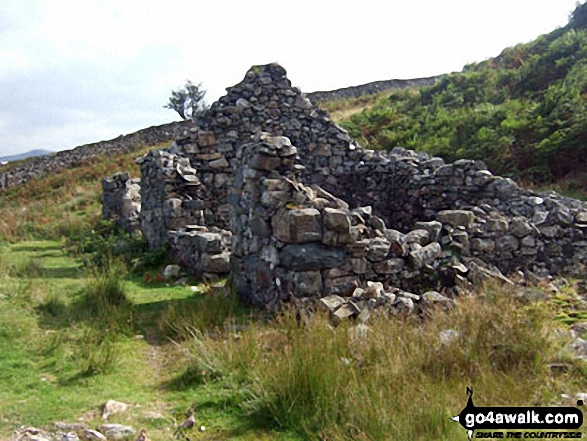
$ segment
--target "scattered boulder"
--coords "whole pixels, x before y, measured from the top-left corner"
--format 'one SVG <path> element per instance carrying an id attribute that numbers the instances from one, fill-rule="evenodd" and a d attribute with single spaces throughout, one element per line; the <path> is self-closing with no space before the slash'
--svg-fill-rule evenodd
<path id="1" fill-rule="evenodd" d="M 53 437 L 49 434 L 43 430 L 32 427 L 21 427 L 14 432 L 11 438 L 11 441 L 53 441 Z"/>
<path id="2" fill-rule="evenodd" d="M 320 299 L 320 302 L 324 304 L 327 308 L 330 311 L 334 313 L 339 307 L 345 303 L 345 299 L 337 295 L 329 295 L 331 296 L 324 297 Z"/>
<path id="3" fill-rule="evenodd" d="M 170 279 L 179 277 L 181 271 L 181 267 L 178 265 L 167 265 L 164 270 L 163 274 L 165 279 L 168 280 Z"/>
<path id="4" fill-rule="evenodd" d="M 106 441 L 107 439 L 105 435 L 104 435 L 100 432 L 96 430 L 90 429 L 85 429 L 81 432 L 80 436 L 83 441 Z"/>
<path id="5" fill-rule="evenodd" d="M 114 414 L 125 412 L 129 409 L 129 405 L 125 403 L 113 400 L 109 400 L 103 405 L 102 417 L 105 421 L 110 416 Z"/>
<path id="6" fill-rule="evenodd" d="M 73 423 L 60 422 L 56 422 L 55 421 L 54 426 L 58 431 L 63 432 L 76 432 L 76 433 L 84 430 L 88 428 L 86 424 L 77 422 Z"/>
<path id="7" fill-rule="evenodd" d="M 579 337 L 576 337 L 570 342 L 566 345 L 565 350 L 574 358 L 580 359 L 586 361 L 587 361 L 587 341 Z"/>
<path id="8" fill-rule="evenodd" d="M 136 431 L 131 427 L 118 424 L 105 424 L 100 427 L 100 432 L 104 434 L 107 440 L 121 440 L 136 434 Z"/>
<path id="9" fill-rule="evenodd" d="M 423 300 L 425 305 L 434 307 L 436 306 L 440 306 L 446 309 L 451 309 L 455 306 L 455 302 L 451 299 L 435 291 L 428 291 L 421 296 L 422 300 Z"/>

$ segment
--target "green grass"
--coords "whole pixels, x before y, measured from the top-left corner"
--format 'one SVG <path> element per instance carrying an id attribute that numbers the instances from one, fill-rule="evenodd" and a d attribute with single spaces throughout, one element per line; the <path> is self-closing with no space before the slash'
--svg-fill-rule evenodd
<path id="1" fill-rule="evenodd" d="M 198 417 L 208 429 L 201 439 L 299 439 L 267 427 L 253 424 L 240 403 L 240 391 L 201 383 L 182 385 L 180 380 L 189 359 L 178 341 L 186 341 L 192 332 L 221 332 L 226 324 L 247 320 L 250 313 L 224 294 L 212 293 L 209 286 L 199 284 L 196 293 L 188 285 L 174 286 L 165 282 L 146 282 L 144 274 L 127 274 L 114 267 L 88 270 L 64 251 L 63 244 L 57 241 L 31 241 L 3 246 L 0 250 L 0 388 L 0 439 L 5 439 L 19 424 L 50 428 L 54 421 L 76 421 L 81 418 L 92 427 L 101 425 L 100 406 L 110 398 L 139 406 L 126 414 L 113 416 L 112 422 L 127 423 L 138 429 L 145 426 L 153 439 L 170 439 L 176 423 L 183 421 L 185 411 L 194 405 L 199 408 Z M 163 418 L 154 419 L 143 416 L 148 411 L 159 413 Z M 161 268 L 155 268 L 150 273 L 161 273 Z"/>
<path id="2" fill-rule="evenodd" d="M 365 331 L 346 323 L 334 328 L 327 318 L 319 315 L 301 326 L 295 314 L 286 315 L 266 324 L 256 323 L 248 329 L 221 339 L 208 335 L 195 335 L 186 347 L 191 355 L 190 369 L 183 373 L 186 384 L 224 384 L 227 389 L 242 390 L 243 404 L 256 419 L 296 432 L 305 439 L 357 440 L 450 440 L 463 438 L 462 428 L 447 419 L 461 410 L 466 401 L 465 388 L 472 385 L 477 392 L 477 405 L 549 405 L 558 402 L 561 393 L 582 391 L 586 382 L 584 364 L 568 360 L 561 352 L 562 341 L 555 339 L 553 330 L 557 325 L 544 304 L 524 305 L 498 288 L 487 287 L 483 296 L 459 299 L 459 308 L 449 313 L 439 312 L 426 321 L 377 319 Z M 443 345 L 438 335 L 445 329 L 457 329 L 462 335 L 453 344 Z M 547 364 L 566 361 L 574 367 L 565 375 L 551 375 Z"/>

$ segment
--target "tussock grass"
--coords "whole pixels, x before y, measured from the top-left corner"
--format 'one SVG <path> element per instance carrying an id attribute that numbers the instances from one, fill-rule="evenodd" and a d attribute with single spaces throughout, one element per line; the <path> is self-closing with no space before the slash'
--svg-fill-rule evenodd
<path id="1" fill-rule="evenodd" d="M 205 332 L 222 333 L 226 326 L 234 328 L 240 328 L 245 325 L 236 325 L 237 321 L 246 321 L 249 310 L 241 304 L 236 294 L 221 282 L 213 286 L 201 284 L 201 292 L 181 303 L 171 303 L 167 305 L 156 321 L 159 338 L 166 338 L 173 341 L 183 341 Z"/>
<path id="2" fill-rule="evenodd" d="M 53 227 L 54 233 L 56 237 L 78 237 L 89 233 L 92 229 L 91 224 L 78 215 L 73 215 L 68 212 L 64 212 L 60 219 L 55 221 Z"/>
<path id="3" fill-rule="evenodd" d="M 85 281 L 84 295 L 80 303 L 76 305 L 74 314 L 99 324 L 103 331 L 131 334 L 134 327 L 133 306 L 127 297 L 122 278 L 125 272 L 123 264 L 117 260 L 106 261 L 103 266 L 101 266 L 89 271 Z"/>
<path id="4" fill-rule="evenodd" d="M 380 99 L 389 95 L 392 91 L 385 91 L 379 93 L 368 95 L 363 95 L 359 97 L 336 100 L 326 101 L 319 103 L 319 107 L 328 112 L 333 120 L 337 123 L 347 120 L 353 115 L 361 112 L 366 109 L 371 107 Z"/>
<path id="5" fill-rule="evenodd" d="M 18 262 L 15 264 L 8 264 L 6 268 L 10 276 L 16 278 L 36 278 L 40 277 L 45 273 L 44 269 L 36 258 L 29 258 L 25 260 Z"/>
<path id="6" fill-rule="evenodd" d="M 123 268 L 117 261 L 109 261 L 103 267 L 99 267 L 90 272 L 86 282 L 86 296 L 87 300 L 86 305 L 91 308 L 91 313 L 97 313 L 101 310 L 108 310 L 116 307 L 125 305 L 129 303 L 124 291 L 121 278 L 124 272 Z"/>
<path id="7" fill-rule="evenodd" d="M 390 320 L 378 317 L 367 327 L 344 323 L 334 328 L 325 316 L 319 314 L 303 323 L 291 312 L 265 325 L 259 324 L 238 333 L 231 333 L 223 340 L 204 334 L 195 334 L 188 348 L 190 364 L 182 379 L 194 382 L 225 381 L 243 391 L 243 404 L 254 416 L 268 418 L 276 425 L 297 432 L 310 439 L 404 440 L 455 439 L 462 429 L 447 419 L 464 407 L 466 385 L 476 388 L 479 405 L 541 405 L 552 404 L 571 385 L 578 385 L 585 381 L 579 365 L 564 377 L 551 376 L 547 364 L 562 360 L 560 352 L 562 342 L 553 339 L 552 319 L 541 305 L 522 305 L 514 298 L 496 287 L 486 287 L 482 295 L 461 298 L 457 309 L 448 313 L 440 311 L 422 322 L 418 319 Z M 449 342 L 442 342 L 441 334 L 452 329 L 457 337 Z"/>
<path id="8" fill-rule="evenodd" d="M 85 377 L 112 372 L 118 360 L 120 354 L 118 348 L 115 344 L 115 338 L 108 332 L 93 328 L 86 328 L 80 340 L 75 348 L 75 358 L 80 370 L 80 376 Z"/>
<path id="9" fill-rule="evenodd" d="M 68 312 L 67 306 L 62 296 L 52 291 L 38 307 L 38 310 L 50 316 L 58 318 L 60 317 L 64 317 Z"/>

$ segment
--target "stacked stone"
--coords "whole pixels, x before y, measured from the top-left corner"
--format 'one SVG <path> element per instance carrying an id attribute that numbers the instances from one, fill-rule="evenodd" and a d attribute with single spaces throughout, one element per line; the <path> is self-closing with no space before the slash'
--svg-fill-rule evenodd
<path id="1" fill-rule="evenodd" d="M 419 171 L 414 177 L 406 199 L 414 208 L 410 214 L 416 219 L 436 219 L 444 223 L 441 212 L 457 209 L 467 211 L 466 221 L 449 222 L 447 235 L 458 236 L 463 244 L 458 250 L 466 255 L 473 255 L 497 266 L 505 273 L 520 270 L 546 271 L 555 274 L 563 271 L 585 275 L 585 259 L 587 204 L 580 201 L 562 197 L 554 193 L 542 195 L 521 188 L 511 179 L 493 176 L 481 161 L 460 160 L 452 164 L 444 164 L 439 161 L 431 169 Z"/>
<path id="2" fill-rule="evenodd" d="M 142 231 L 151 248 L 166 246 L 173 260 L 195 274 L 207 279 L 213 279 L 227 275 L 229 271 L 231 232 L 213 227 L 206 227 L 206 216 L 204 194 L 210 194 L 197 176 L 197 171 L 191 167 L 189 159 L 178 155 L 170 151 L 152 151 L 136 161 L 141 165 L 143 204 L 141 215 Z"/>
<path id="3" fill-rule="evenodd" d="M 171 234 L 170 252 L 175 262 L 184 267 L 205 280 L 213 280 L 228 275 L 230 271 L 231 241 L 232 235 L 230 231 L 217 229 L 213 226 L 211 230 L 206 227 L 193 225 L 189 225 Z"/>
<path id="4" fill-rule="evenodd" d="M 486 205 L 470 207 L 466 210 L 444 210 L 436 214 L 436 218 L 443 223 L 441 244 L 464 258 L 475 257 L 495 266 L 505 273 L 530 271 L 545 274 L 557 274 L 563 272 L 583 276 L 587 274 L 585 266 L 585 253 L 587 246 L 585 239 L 586 224 L 582 223 L 587 212 L 579 211 L 569 221 L 573 223 L 565 228 L 558 224 L 536 224 L 524 216 L 507 216 L 503 212 Z"/>
<path id="5" fill-rule="evenodd" d="M 241 297 L 254 304 L 275 307 L 282 301 L 289 299 L 289 294 L 282 286 L 282 282 L 277 276 L 279 260 L 279 247 L 273 235 L 272 219 L 280 209 L 294 203 L 293 186 L 297 185 L 297 181 L 301 168 L 296 169 L 297 150 L 286 137 L 269 137 L 262 133 L 256 139 L 256 143 L 245 144 L 239 153 L 243 163 L 236 171 L 234 179 L 234 187 L 227 198 L 230 204 L 230 226 L 233 233 L 233 245 L 231 261 L 231 271 L 235 288 Z M 308 231 L 302 230 L 301 224 L 298 233 L 301 238 L 312 234 Z M 312 287 L 317 296 L 322 288 Z"/>
<path id="6" fill-rule="evenodd" d="M 371 214 L 370 206 L 350 210 L 348 204 L 315 185 L 308 187 L 298 181 L 304 167 L 298 163 L 297 150 L 286 137 L 272 137 L 263 133 L 255 142 L 244 146 L 242 166 L 237 170 L 234 189 L 229 198 L 231 205 L 231 229 L 234 235 L 231 263 L 233 280 L 236 289 L 243 298 L 254 304 L 275 308 L 285 301 L 300 302 L 307 305 L 320 301 L 341 318 L 356 315 L 366 317 L 374 308 L 385 306 L 389 310 L 412 311 L 422 298 L 405 290 L 432 285 L 440 266 L 453 266 L 460 263 L 443 253 L 439 243 L 435 241 L 442 227 L 438 222 L 423 223 L 420 229 L 404 234 L 387 228 L 381 219 Z M 422 302 L 449 301 L 436 292 L 435 300 L 423 298 Z M 425 283 L 424 272 L 431 276 Z"/>
<path id="7" fill-rule="evenodd" d="M 420 216 L 411 216 L 419 206 L 409 196 L 409 190 L 417 181 L 420 170 L 420 163 L 430 157 L 425 153 L 416 154 L 415 152 L 403 149 L 395 149 L 390 152 L 367 150 L 360 148 L 359 152 L 360 156 L 356 162 L 350 161 L 345 162 L 345 168 L 343 173 L 339 178 L 339 188 L 335 194 L 344 195 L 344 199 L 352 206 L 360 206 L 367 202 L 373 205 L 374 213 L 384 219 L 388 225 L 403 231 L 409 231 Z"/>
<path id="8" fill-rule="evenodd" d="M 202 195 L 203 191 L 201 182 L 196 175 L 196 170 L 190 166 L 189 158 L 179 156 L 169 151 L 163 150 L 159 151 L 151 151 L 137 161 L 141 168 L 142 183 L 141 192 L 142 197 L 141 224 L 142 231 L 151 249 L 169 245 L 169 239 L 177 230 L 188 225 L 204 225 L 204 217 Z"/>
<path id="9" fill-rule="evenodd" d="M 356 273 L 358 259 L 348 274 L 338 266 L 319 269 L 323 289 L 318 289 L 318 276 L 312 283 L 303 281 L 302 272 L 283 266 L 283 271 L 295 271 L 298 281 L 283 285 L 298 297 L 307 284 L 324 294 L 344 291 L 367 281 L 414 290 L 425 289 L 441 269 L 446 276 L 445 287 L 462 277 L 469 277 L 469 267 L 481 268 L 486 263 L 486 272 L 493 274 L 522 270 L 555 272 L 572 270 L 584 274 L 587 257 L 587 207 L 584 203 L 552 195 L 540 196 L 520 188 L 512 180 L 493 176 L 480 161 L 458 161 L 449 165 L 439 158 L 397 147 L 390 152 L 366 150 L 359 146 L 323 112 L 313 106 L 298 89 L 292 88 L 283 68 L 273 65 L 252 67 L 242 82 L 233 87 L 167 149 L 146 155 L 141 161 L 143 205 L 142 217 L 143 231 L 151 247 L 167 244 L 176 251 L 175 258 L 197 271 L 212 273 L 198 264 L 208 254 L 217 257 L 212 267 L 224 267 L 228 250 L 226 231 L 240 226 L 229 221 L 231 205 L 229 194 L 236 195 L 242 188 L 237 170 L 243 165 L 245 151 L 255 133 L 265 132 L 274 137 L 287 137 L 296 146 L 300 164 L 296 182 L 342 198 L 328 208 L 346 210 L 350 207 L 372 206 L 372 213 L 361 211 L 348 213 L 352 228 L 363 228 L 369 251 L 365 257 L 365 272 Z M 302 208 L 319 211 L 322 237 L 303 246 L 313 251 L 316 245 L 333 246 L 323 225 L 325 213 L 312 202 Z M 190 243 L 194 232 L 217 234 L 210 243 L 224 243 L 219 254 L 209 254 L 207 240 L 199 238 Z M 247 242 L 258 243 L 268 240 L 263 223 L 249 230 Z M 315 217 L 304 212 L 291 219 L 276 221 L 278 225 L 295 224 Z M 452 254 L 460 257 L 458 262 L 451 261 Z M 279 232 L 275 240 L 285 243 Z M 219 247 L 210 244 L 215 253 Z M 264 293 L 259 299 L 269 299 Z"/>
<path id="10" fill-rule="evenodd" d="M 360 159 L 362 150 L 356 146 L 346 132 L 329 120 L 326 114 L 313 106 L 298 89 L 292 88 L 284 69 L 277 64 L 253 67 L 240 84 L 228 89 L 228 94 L 212 105 L 210 110 L 196 121 L 196 126 L 177 139 L 169 151 L 178 152 L 189 159 L 192 166 L 198 170 L 198 175 L 203 185 L 203 199 L 206 225 L 226 229 L 229 223 L 228 206 L 226 202 L 232 183 L 232 175 L 240 162 L 238 156 L 243 144 L 250 142 L 252 135 L 262 131 L 278 136 L 283 135 L 291 139 L 300 149 L 306 169 L 302 172 L 304 182 L 320 184 L 330 191 L 338 191 L 340 186 L 338 177 L 344 176 L 346 167 Z"/>
<path id="11" fill-rule="evenodd" d="M 112 220 L 116 222 L 117 227 L 129 233 L 133 233 L 140 229 L 139 215 L 141 208 L 141 204 L 139 179 L 131 179 L 128 172 L 123 173 L 117 173 L 112 177 L 102 179 L 102 186 L 103 192 L 101 197 L 102 207 L 102 217 L 108 220 Z"/>
<path id="12" fill-rule="evenodd" d="M 443 231 L 444 245 L 465 256 L 473 256 L 497 266 L 504 272 L 529 269 L 535 271 L 556 273 L 567 272 L 585 275 L 586 234 L 585 223 L 587 208 L 586 203 L 554 194 L 540 195 L 521 188 L 511 179 L 493 176 L 482 161 L 461 160 L 447 165 L 442 159 L 400 148 L 395 148 L 389 153 L 365 151 L 363 160 L 353 166 L 347 177 L 343 180 L 345 200 L 355 204 L 364 197 L 374 205 L 375 212 L 400 231 L 409 231 L 418 221 L 441 220 L 439 214 L 444 211 L 464 210 L 469 212 L 467 225 L 446 223 Z"/>

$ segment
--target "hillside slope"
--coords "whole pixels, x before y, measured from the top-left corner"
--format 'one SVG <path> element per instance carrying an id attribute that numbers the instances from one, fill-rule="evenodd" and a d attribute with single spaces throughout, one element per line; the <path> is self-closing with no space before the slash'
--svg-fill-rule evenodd
<path id="1" fill-rule="evenodd" d="M 24 184 L 32 180 L 59 173 L 70 168 L 77 168 L 97 158 L 106 158 L 135 151 L 144 146 L 149 146 L 173 140 L 193 122 L 189 120 L 169 123 L 157 126 L 153 126 L 109 140 L 79 146 L 69 150 L 64 150 L 48 155 L 37 157 L 32 157 L 17 161 L 13 161 L 0 166 L 0 192 L 10 187 Z"/>
<path id="2" fill-rule="evenodd" d="M 18 154 L 5 156 L 0 156 L 0 163 L 20 160 L 25 159 L 31 157 L 43 156 L 54 152 L 47 150 L 39 149 L 37 150 L 33 150 L 26 152 Z"/>
<path id="3" fill-rule="evenodd" d="M 461 158 L 484 159 L 495 174 L 503 174 L 537 183 L 545 183 L 564 178 L 584 179 L 587 161 L 587 4 L 583 4 L 574 11 L 567 26 L 540 37 L 533 42 L 506 49 L 497 57 L 483 62 L 466 66 L 462 72 L 445 75 L 432 86 L 416 90 L 403 90 L 394 92 L 343 124 L 351 134 L 367 147 L 379 149 L 391 149 L 397 145 L 426 151 L 452 161 Z"/>

